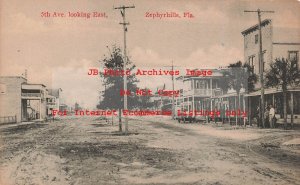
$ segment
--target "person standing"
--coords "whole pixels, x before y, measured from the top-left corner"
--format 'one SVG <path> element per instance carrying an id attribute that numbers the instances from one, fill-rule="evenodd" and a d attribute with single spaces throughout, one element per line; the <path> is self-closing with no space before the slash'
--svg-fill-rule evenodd
<path id="1" fill-rule="evenodd" d="M 265 127 L 269 127 L 267 126 L 271 127 L 270 126 L 269 119 L 270 121 L 269 116 L 269 107 L 270 106 L 266 105 L 264 114 L 265 126 Z"/>
<path id="2" fill-rule="evenodd" d="M 269 118 L 270 128 L 274 128 L 274 124 L 275 110 L 272 105 L 270 105 L 269 116 Z"/>
<path id="3" fill-rule="evenodd" d="M 258 104 L 255 114 L 256 122 L 258 128 L 262 125 L 260 124 L 261 122 L 260 110 L 260 106 Z"/>

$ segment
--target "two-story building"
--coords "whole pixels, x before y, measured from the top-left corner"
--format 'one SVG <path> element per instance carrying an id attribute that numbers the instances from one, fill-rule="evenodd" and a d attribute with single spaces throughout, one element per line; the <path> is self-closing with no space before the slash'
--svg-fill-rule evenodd
<path id="1" fill-rule="evenodd" d="M 180 96 L 175 98 L 175 113 L 179 110 L 183 110 L 188 112 L 192 112 L 192 117 L 196 116 L 195 115 L 195 111 L 212 111 L 215 107 L 215 101 L 213 97 L 224 94 L 220 84 L 220 78 L 224 78 L 222 71 L 229 69 L 225 69 L 219 68 L 221 69 L 204 69 L 212 71 L 212 75 L 206 76 L 195 76 L 187 75 L 181 76 L 176 79 L 180 87 Z"/>
<path id="2" fill-rule="evenodd" d="M 47 116 L 46 111 L 47 110 L 46 106 L 47 104 L 46 99 L 48 94 L 47 93 L 46 86 L 42 84 L 35 84 L 23 83 L 21 87 L 21 95 L 23 111 L 22 112 L 22 121 L 36 120 L 43 121 L 46 117 Z"/>
<path id="3" fill-rule="evenodd" d="M 13 117 L 17 118 L 13 121 L 16 122 L 21 122 L 22 120 L 22 115 L 26 114 L 22 112 L 26 109 L 26 106 L 22 100 L 22 93 L 21 88 L 22 90 L 22 84 L 26 83 L 27 81 L 25 78 L 21 77 L 8 76 L 2 77 L 1 75 L 0 80 L 0 112 L 1 122 L 7 122 L 9 118 L 13 118 Z"/>
<path id="4" fill-rule="evenodd" d="M 262 37 L 262 46 L 263 74 L 264 76 L 269 69 L 270 63 L 277 58 L 283 58 L 292 60 L 296 60 L 299 68 L 299 65 L 300 37 L 293 39 L 293 42 L 280 42 L 274 39 L 272 20 L 268 19 L 262 21 L 261 25 Z M 244 38 L 244 60 L 253 68 L 253 72 L 259 76 L 260 72 L 259 55 L 259 33 L 258 24 L 243 31 L 242 34 Z M 288 87 L 288 122 L 290 122 L 292 116 L 295 120 L 295 122 L 300 122 L 300 86 L 294 86 L 292 87 Z M 265 88 L 265 104 L 268 105 L 272 104 L 276 109 L 277 117 L 283 118 L 283 99 L 282 90 L 279 88 Z M 260 83 L 258 82 L 255 87 L 257 91 L 251 93 L 247 95 L 249 104 L 248 109 L 250 114 L 249 118 L 251 119 L 256 116 L 255 114 L 256 110 L 259 105 L 260 97 Z"/>
<path id="5" fill-rule="evenodd" d="M 56 89 L 47 89 L 48 93 L 46 101 L 47 101 L 47 116 L 52 116 L 52 110 L 60 110 L 60 105 L 62 105 L 62 89 L 60 88 Z"/>
<path id="6" fill-rule="evenodd" d="M 18 122 L 35 120 L 42 121 L 46 119 L 51 113 L 51 109 L 55 109 L 59 110 L 61 105 L 60 100 L 62 89 L 57 89 L 47 90 L 45 85 L 41 84 L 34 84 L 28 83 L 24 77 L 18 76 L 0 76 L 0 122 Z"/>

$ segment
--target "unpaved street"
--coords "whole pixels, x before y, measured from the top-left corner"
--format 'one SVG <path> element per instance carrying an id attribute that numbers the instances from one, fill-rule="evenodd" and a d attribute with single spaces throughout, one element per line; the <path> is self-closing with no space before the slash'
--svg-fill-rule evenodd
<path id="1" fill-rule="evenodd" d="M 16 126 L 0 126 L 1 143 L 0 154 L 1 175 L 0 184 L 6 185 L 15 184 L 35 184 L 39 185 L 56 184 L 92 185 L 107 184 L 240 184 L 248 185 L 261 184 L 300 184 L 300 148 L 298 142 L 300 135 L 299 131 L 289 131 L 251 128 L 243 129 L 233 129 L 229 126 L 205 125 L 199 123 L 195 124 L 180 124 L 169 119 L 155 118 L 130 120 L 130 134 L 125 136 L 117 132 L 118 126 L 99 119 L 81 117 L 45 123 L 23 124 Z"/>

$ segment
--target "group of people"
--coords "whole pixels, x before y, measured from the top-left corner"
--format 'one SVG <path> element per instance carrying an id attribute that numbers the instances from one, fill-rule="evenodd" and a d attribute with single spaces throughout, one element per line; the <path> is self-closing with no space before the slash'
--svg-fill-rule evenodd
<path id="1" fill-rule="evenodd" d="M 272 104 L 268 105 L 270 106 L 266 106 L 264 114 L 264 119 L 266 128 L 268 125 L 271 128 L 275 128 L 276 122 L 277 120 L 275 116 L 275 110 Z M 257 115 L 259 115 L 260 114 L 259 107 L 257 109 Z M 263 125 L 259 125 L 260 124 L 262 123 L 259 121 L 258 120 L 258 125 L 258 126 L 262 126 Z M 257 116 L 258 118 L 260 117 L 258 116 Z"/>

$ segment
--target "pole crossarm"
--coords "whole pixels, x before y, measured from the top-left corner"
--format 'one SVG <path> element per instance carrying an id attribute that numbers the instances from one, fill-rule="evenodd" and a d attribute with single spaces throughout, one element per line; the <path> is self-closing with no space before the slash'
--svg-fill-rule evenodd
<path id="1" fill-rule="evenodd" d="M 275 13 L 275 11 L 264 11 L 258 10 L 254 11 L 250 10 L 245 10 L 243 11 L 247 13 L 248 12 L 255 12 L 258 13 L 256 12 L 267 13 Z"/>
<path id="2" fill-rule="evenodd" d="M 135 6 L 133 5 L 131 6 L 124 6 L 114 7 L 114 9 L 124 9 L 131 8 L 135 8 Z"/>

